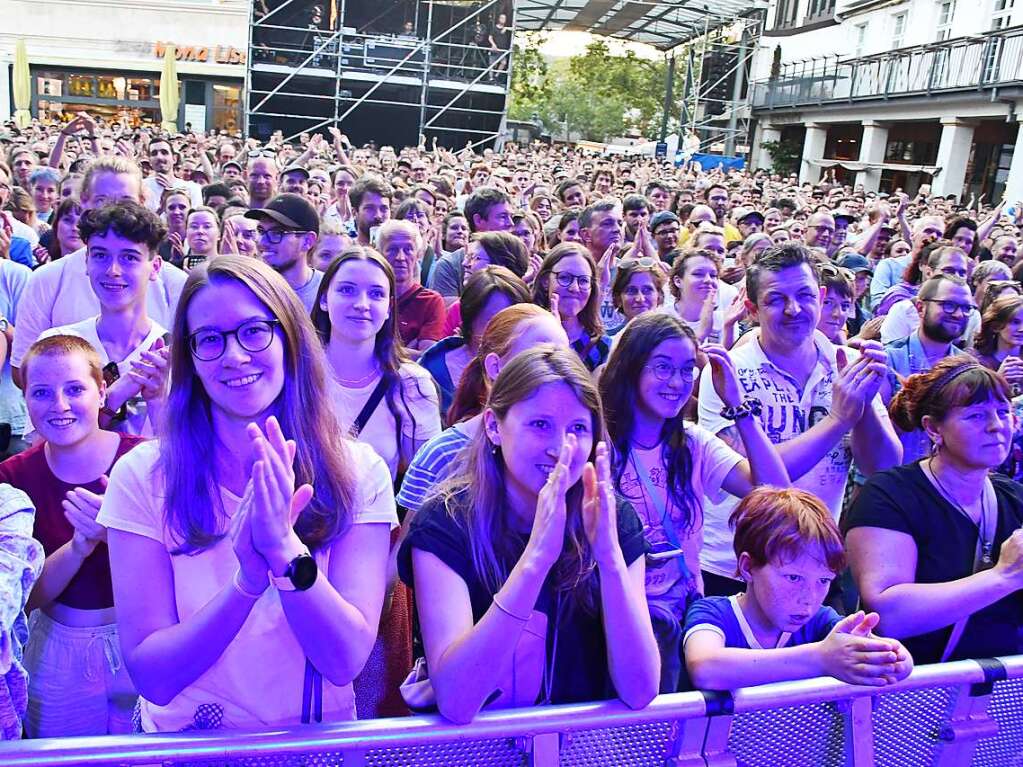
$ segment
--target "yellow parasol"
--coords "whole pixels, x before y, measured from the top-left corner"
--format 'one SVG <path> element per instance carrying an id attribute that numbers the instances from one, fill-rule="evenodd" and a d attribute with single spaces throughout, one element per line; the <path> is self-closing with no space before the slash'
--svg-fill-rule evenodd
<path id="1" fill-rule="evenodd" d="M 26 47 L 23 40 L 16 41 L 13 75 L 13 90 L 15 109 L 15 121 L 20 128 L 26 128 L 31 122 L 30 106 L 31 102 L 31 84 L 28 57 Z"/>
<path id="2" fill-rule="evenodd" d="M 176 119 L 178 114 L 179 100 L 179 84 L 176 71 L 175 46 L 168 43 L 165 47 L 163 66 L 160 79 L 159 99 L 162 119 L 162 129 L 169 133 L 177 133 Z"/>

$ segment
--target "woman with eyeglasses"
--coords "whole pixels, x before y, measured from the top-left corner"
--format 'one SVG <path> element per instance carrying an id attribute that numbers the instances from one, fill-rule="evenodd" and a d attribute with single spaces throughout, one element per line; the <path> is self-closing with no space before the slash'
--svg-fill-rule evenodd
<path id="1" fill-rule="evenodd" d="M 392 217 L 397 220 L 405 220 L 415 224 L 418 229 L 423 242 L 423 251 L 420 261 L 420 282 L 428 285 L 437 256 L 435 246 L 437 238 L 437 233 L 432 223 L 429 209 L 426 203 L 414 197 L 408 197 L 398 204 Z"/>
<path id="2" fill-rule="evenodd" d="M 625 318 L 627 322 L 644 313 L 660 307 L 664 301 L 664 290 L 666 279 L 663 266 L 656 260 L 649 258 L 624 259 L 619 262 L 611 290 L 614 306 Z M 624 324 L 613 335 L 618 338 L 625 326 Z"/>
<path id="3" fill-rule="evenodd" d="M 727 408 L 734 412 L 748 460 L 714 435 L 683 419 L 683 408 L 693 393 L 700 351 L 693 331 L 675 317 L 649 312 L 628 323 L 599 380 L 612 450 L 612 475 L 617 493 L 636 508 L 652 551 L 647 555 L 646 594 L 662 656 L 660 693 L 677 691 L 682 667 L 681 628 L 687 605 L 703 593 L 699 558 L 703 535 L 703 498 L 726 491 L 741 498 L 757 485 L 789 486 L 789 475 L 756 416 L 759 410 L 743 397 L 736 370 L 723 347 L 711 345 L 701 348 L 710 363 L 703 375 L 712 375 L 715 389 Z"/>
<path id="4" fill-rule="evenodd" d="M 327 389 L 327 366 L 322 346 L 299 298 L 280 275 L 257 259 L 223 255 L 189 274 L 174 322 L 168 419 L 158 440 L 141 445 L 119 461 L 112 474 L 98 522 L 106 526 L 124 662 L 141 695 L 141 728 L 147 732 L 219 728 L 251 728 L 356 718 L 351 682 L 363 667 L 376 636 L 383 599 L 389 535 L 397 523 L 388 468 L 368 445 L 346 440 L 331 408 L 313 407 Z"/>
<path id="5" fill-rule="evenodd" d="M 594 371 L 605 362 L 610 351 L 611 339 L 605 334 L 599 313 L 601 299 L 599 286 L 596 277 L 596 264 L 586 248 L 576 242 L 563 242 L 552 249 L 545 258 L 532 287 L 533 302 L 544 308 L 549 309 L 560 319 L 572 347 L 589 370 Z"/>

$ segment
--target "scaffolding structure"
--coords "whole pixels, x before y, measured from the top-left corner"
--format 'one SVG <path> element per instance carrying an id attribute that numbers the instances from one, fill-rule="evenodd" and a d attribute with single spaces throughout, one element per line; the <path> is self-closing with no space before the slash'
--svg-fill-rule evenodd
<path id="1" fill-rule="evenodd" d="M 687 43 L 681 53 L 673 51 L 668 52 L 670 73 L 683 68 L 684 85 L 680 123 L 687 135 L 694 135 L 699 142 L 699 151 L 727 155 L 748 154 L 753 121 L 748 99 L 750 89 L 749 74 L 764 25 L 764 12 L 755 12 L 738 19 L 728 27 L 708 28 L 703 35 Z"/>
<path id="2" fill-rule="evenodd" d="M 424 137 L 449 147 L 491 145 L 501 133 L 505 115 L 512 54 L 511 45 L 495 48 L 481 30 L 489 31 L 500 10 L 505 12 L 511 26 L 513 5 L 503 0 L 379 4 L 376 0 L 333 0 L 329 16 L 323 12 L 323 3 L 306 0 L 256 1 L 250 11 L 245 120 L 247 135 L 265 139 L 278 130 L 289 142 L 304 132 L 323 132 L 333 127 L 347 134 L 357 145 L 371 141 L 398 146 L 415 145 Z"/>

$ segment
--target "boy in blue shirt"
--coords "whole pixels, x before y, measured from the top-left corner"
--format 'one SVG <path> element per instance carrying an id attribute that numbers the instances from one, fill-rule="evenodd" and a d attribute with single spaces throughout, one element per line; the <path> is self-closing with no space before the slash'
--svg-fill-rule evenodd
<path id="1" fill-rule="evenodd" d="M 843 618 L 823 603 L 833 579 L 846 567 L 842 537 L 825 505 L 815 496 L 799 489 L 756 488 L 736 508 L 729 521 L 734 529 L 734 548 L 738 561 L 738 572 L 748 588 L 738 596 L 705 598 L 694 604 L 687 613 L 684 638 L 684 657 L 691 681 L 699 689 L 727 689 L 827 675 L 855 685 L 884 686 L 905 678 L 913 668 L 911 656 L 897 640 L 871 634 L 879 619 L 878 614 L 860 612 Z"/>

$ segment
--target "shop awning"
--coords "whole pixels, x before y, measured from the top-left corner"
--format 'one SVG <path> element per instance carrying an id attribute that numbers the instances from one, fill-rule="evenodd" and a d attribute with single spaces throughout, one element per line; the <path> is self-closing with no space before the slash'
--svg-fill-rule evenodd
<path id="1" fill-rule="evenodd" d="M 824 169 L 841 168 L 853 172 L 858 172 L 870 170 L 885 171 L 885 170 L 907 172 L 920 172 L 935 176 L 941 172 L 941 168 L 937 166 L 904 164 L 900 163 L 868 162 L 834 159 L 818 159 L 814 160 L 807 160 L 810 164 Z"/>

